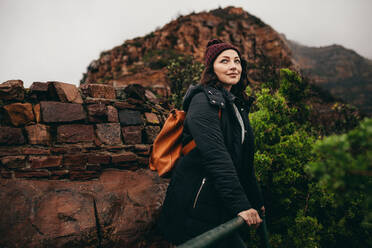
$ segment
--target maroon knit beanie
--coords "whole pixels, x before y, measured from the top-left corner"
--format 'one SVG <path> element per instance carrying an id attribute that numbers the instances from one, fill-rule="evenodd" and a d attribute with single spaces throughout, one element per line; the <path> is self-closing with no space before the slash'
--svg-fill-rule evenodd
<path id="1" fill-rule="evenodd" d="M 228 43 L 226 43 L 218 39 L 213 39 L 208 42 L 205 54 L 205 65 L 207 68 L 212 65 L 214 61 L 220 53 L 224 51 L 225 50 L 232 49 L 236 51 L 241 59 L 241 55 L 237 47 L 234 46 Z"/>

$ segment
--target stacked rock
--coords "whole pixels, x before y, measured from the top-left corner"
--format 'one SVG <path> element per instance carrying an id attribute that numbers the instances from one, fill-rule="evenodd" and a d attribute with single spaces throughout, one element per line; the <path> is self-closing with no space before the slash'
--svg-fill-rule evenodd
<path id="1" fill-rule="evenodd" d="M 151 91 L 139 85 L 130 85 L 125 88 L 116 88 L 110 85 L 96 84 L 83 84 L 78 88 L 74 85 L 61 82 L 34 82 L 29 89 L 24 89 L 22 80 L 11 80 L 0 84 L 0 177 L 7 178 L 34 178 L 84 180 L 97 178 L 105 168 L 129 169 L 133 170 L 147 166 L 151 144 L 160 130 L 161 125 L 167 112 L 157 103 L 157 99 Z"/>

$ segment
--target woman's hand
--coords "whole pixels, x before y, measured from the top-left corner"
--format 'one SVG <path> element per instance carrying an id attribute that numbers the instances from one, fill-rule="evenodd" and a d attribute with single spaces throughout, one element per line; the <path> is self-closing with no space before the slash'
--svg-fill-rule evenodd
<path id="1" fill-rule="evenodd" d="M 254 225 L 256 229 L 259 226 L 262 221 L 258 213 L 255 209 L 251 208 L 251 209 L 240 212 L 238 215 L 242 217 L 249 226 Z"/>

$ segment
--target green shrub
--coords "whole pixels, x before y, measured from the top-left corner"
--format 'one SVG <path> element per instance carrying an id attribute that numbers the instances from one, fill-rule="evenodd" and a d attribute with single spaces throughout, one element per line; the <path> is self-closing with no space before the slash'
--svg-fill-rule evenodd
<path id="1" fill-rule="evenodd" d="M 197 84 L 200 80 L 201 74 L 203 70 L 204 66 L 199 62 L 196 61 L 190 56 L 181 55 L 173 59 L 170 60 L 167 66 L 168 71 L 167 76 L 168 82 L 169 80 L 172 96 L 171 102 L 174 106 L 179 109 L 181 108 L 183 97 L 187 90 L 189 86 L 193 84 Z"/>
<path id="2" fill-rule="evenodd" d="M 372 159 L 372 119 L 365 118 L 358 127 L 345 134 L 331 136 L 318 141 L 314 147 L 314 151 L 317 155 L 316 159 L 308 165 L 308 170 L 315 178 L 319 180 L 319 184 L 330 192 L 334 194 L 334 198 L 337 205 L 343 206 L 352 202 L 356 202 L 361 201 L 358 205 L 357 213 L 352 214 L 363 218 L 363 224 L 367 229 L 372 227 Z"/>
<path id="3" fill-rule="evenodd" d="M 263 190 L 267 212 L 267 222 L 270 234 L 270 240 L 272 247 L 371 247 L 370 213 L 371 199 L 371 163 L 372 159 L 371 120 L 361 123 L 360 128 L 340 136 L 333 136 L 320 141 L 316 141 L 317 137 L 311 132 L 308 126 L 308 109 L 304 103 L 308 95 L 307 87 L 296 73 L 286 69 L 281 71 L 279 85 L 276 89 L 263 87 L 256 94 L 256 111 L 251 114 L 250 118 L 255 134 L 255 142 L 256 146 L 255 159 L 256 173 Z M 259 247 L 256 238 L 250 238 L 249 247 Z M 316 177 L 310 176 L 309 171 Z"/>
<path id="4" fill-rule="evenodd" d="M 318 232 L 322 228 L 315 217 L 306 215 L 306 201 L 308 193 L 308 187 L 309 179 L 304 172 L 305 165 L 312 159 L 312 145 L 315 139 L 307 132 L 305 127 L 296 121 L 296 109 L 288 106 L 288 102 L 278 91 L 271 95 L 269 88 L 263 88 L 257 95 L 257 103 L 258 111 L 251 114 L 252 127 L 254 128 L 256 148 L 255 160 L 256 172 L 263 189 L 266 207 L 268 210 L 268 223 L 271 234 L 271 242 L 274 247 L 314 247 L 320 238 Z M 302 229 L 305 225 L 307 229 Z"/>
<path id="5" fill-rule="evenodd" d="M 143 59 L 145 66 L 147 66 L 155 70 L 163 68 L 170 62 L 170 60 L 177 58 L 177 57 L 181 55 L 176 51 L 171 49 L 153 49 L 155 50 L 150 50 L 144 55 Z"/>

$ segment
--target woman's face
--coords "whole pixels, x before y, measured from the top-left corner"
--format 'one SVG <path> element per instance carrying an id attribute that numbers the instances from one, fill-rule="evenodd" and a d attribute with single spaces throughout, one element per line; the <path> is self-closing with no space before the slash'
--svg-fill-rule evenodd
<path id="1" fill-rule="evenodd" d="M 238 54 L 235 50 L 231 49 L 230 49 L 223 51 L 215 60 L 213 64 L 213 69 L 219 80 L 224 86 L 225 89 L 230 90 L 232 86 L 238 83 L 240 79 L 242 70 L 241 62 L 240 58 Z"/>

